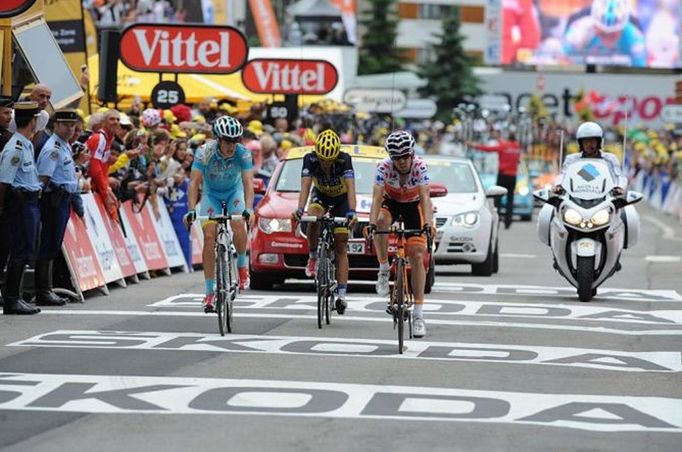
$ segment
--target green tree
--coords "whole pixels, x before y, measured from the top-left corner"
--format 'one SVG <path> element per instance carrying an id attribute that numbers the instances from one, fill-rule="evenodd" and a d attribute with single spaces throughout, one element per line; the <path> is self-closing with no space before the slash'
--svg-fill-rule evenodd
<path id="1" fill-rule="evenodd" d="M 371 8 L 365 17 L 361 19 L 360 23 L 366 30 L 362 37 L 359 52 L 359 61 L 358 74 L 364 74 L 387 73 L 401 70 L 401 58 L 398 50 L 395 46 L 397 31 L 398 19 L 395 6 L 397 0 L 369 0 Z"/>
<path id="2" fill-rule="evenodd" d="M 422 95 L 435 98 L 438 109 L 437 118 L 448 121 L 451 117 L 453 108 L 459 103 L 463 101 L 465 96 L 474 96 L 480 93 L 479 82 L 472 71 L 473 59 L 465 53 L 463 44 L 466 37 L 460 33 L 460 12 L 459 7 L 444 8 L 443 14 L 442 32 L 435 35 L 437 43 L 428 46 L 432 57 L 419 71 L 419 75 L 427 80 L 428 84 L 419 90 Z"/>

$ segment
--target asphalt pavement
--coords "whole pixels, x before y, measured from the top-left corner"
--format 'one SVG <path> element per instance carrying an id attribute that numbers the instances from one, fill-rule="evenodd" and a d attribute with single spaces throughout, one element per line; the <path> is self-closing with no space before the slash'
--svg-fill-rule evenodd
<path id="1" fill-rule="evenodd" d="M 680 451 L 682 443 L 682 225 L 641 205 L 642 231 L 639 245 L 624 252 L 623 269 L 607 282 L 592 302 L 580 303 L 574 290 L 552 269 L 550 251 L 537 240 L 534 223 L 513 223 L 511 230 L 501 230 L 500 273 L 491 277 L 471 277 L 468 266 L 438 267 L 437 282 L 424 307 L 428 336 L 408 341 L 404 355 L 397 354 L 396 332 L 371 284 L 351 284 L 349 309 L 343 317 L 333 316 L 331 325 L 317 329 L 313 284 L 298 280 L 271 292 L 245 291 L 237 301 L 233 334 L 220 337 L 216 316 L 201 312 L 202 273 L 163 276 L 122 289 L 113 286 L 109 296 L 91 294 L 84 303 L 46 310 L 34 317 L 0 317 L 0 451 L 189 451 L 314 451 L 557 450 Z"/>

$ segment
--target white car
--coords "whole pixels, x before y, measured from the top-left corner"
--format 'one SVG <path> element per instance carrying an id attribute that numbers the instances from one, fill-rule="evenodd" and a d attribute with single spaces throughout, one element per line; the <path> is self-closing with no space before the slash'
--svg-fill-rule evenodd
<path id="1" fill-rule="evenodd" d="M 434 255 L 436 264 L 471 264 L 473 275 L 489 276 L 498 271 L 499 264 L 498 235 L 499 218 L 491 198 L 505 196 L 506 189 L 495 185 L 485 190 L 475 166 L 470 160 L 462 158 L 435 156 L 424 156 L 428 166 L 430 181 L 446 185 L 448 192 L 447 196 L 431 199 L 435 209 L 434 215 L 437 229 Z"/>

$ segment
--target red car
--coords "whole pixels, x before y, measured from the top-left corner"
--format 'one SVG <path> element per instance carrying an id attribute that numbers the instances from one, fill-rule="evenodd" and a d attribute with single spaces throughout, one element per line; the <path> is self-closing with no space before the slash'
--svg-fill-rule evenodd
<path id="1" fill-rule="evenodd" d="M 301 183 L 301 173 L 303 158 L 308 152 L 312 151 L 312 147 L 291 148 L 275 170 L 267 189 L 255 212 L 255 226 L 251 234 L 249 255 L 251 278 L 251 288 L 257 290 L 271 290 L 274 284 L 283 284 L 286 278 L 308 279 L 304 272 L 309 253 L 307 242 L 303 237 L 297 236 L 296 231 L 292 228 L 291 215 L 297 207 Z M 377 274 L 378 264 L 374 250 L 368 248 L 362 232 L 368 221 L 371 204 L 374 175 L 377 162 L 387 156 L 384 148 L 360 145 L 343 145 L 341 150 L 352 155 L 355 174 L 357 201 L 356 208 L 359 220 L 351 232 L 348 245 L 350 273 L 349 279 L 374 280 Z M 435 276 L 434 264 L 427 258 L 429 273 L 426 288 L 429 292 Z M 443 196 L 444 186 L 435 186 L 431 188 L 432 196 Z"/>

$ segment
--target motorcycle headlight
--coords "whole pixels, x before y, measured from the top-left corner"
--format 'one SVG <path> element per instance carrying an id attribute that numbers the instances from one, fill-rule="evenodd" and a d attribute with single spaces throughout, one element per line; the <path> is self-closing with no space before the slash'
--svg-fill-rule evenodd
<path id="1" fill-rule="evenodd" d="M 292 228 L 290 219 L 266 218 L 261 217 L 259 220 L 259 228 L 268 235 L 275 232 L 291 232 Z"/>
<path id="2" fill-rule="evenodd" d="M 579 225 L 582 221 L 583 223 L 583 219 L 579 212 L 573 209 L 569 208 L 564 213 L 563 218 L 566 223 L 573 225 Z"/>
<path id="3" fill-rule="evenodd" d="M 477 212 L 468 212 L 454 216 L 452 223 L 453 225 L 462 226 L 473 226 L 478 222 L 479 216 Z"/>
<path id="4" fill-rule="evenodd" d="M 606 224 L 609 222 L 610 216 L 608 209 L 604 209 L 597 212 L 593 215 L 590 222 L 596 226 L 601 226 Z"/>

